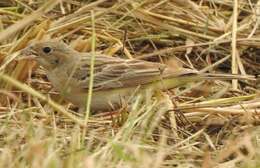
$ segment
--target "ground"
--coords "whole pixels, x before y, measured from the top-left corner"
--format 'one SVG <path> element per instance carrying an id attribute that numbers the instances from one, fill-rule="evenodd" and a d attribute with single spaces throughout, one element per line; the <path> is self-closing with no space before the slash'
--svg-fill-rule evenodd
<path id="1" fill-rule="evenodd" d="M 127 59 L 135 58 L 164 63 L 170 66 L 180 66 L 198 70 L 202 72 L 250 75 L 257 75 L 260 70 L 260 32 L 259 27 L 260 1 L 216 0 L 193 1 L 189 0 L 165 0 L 161 1 L 149 0 L 102 0 L 92 1 L 68 0 L 64 1 L 52 0 L 47 1 L 37 0 L 0 0 L 0 80 L 0 167 L 155 167 L 259 167 L 259 137 L 260 133 L 259 124 L 259 86 L 258 81 L 236 80 L 231 81 L 215 80 L 191 83 L 159 94 L 134 95 L 129 106 L 124 106 L 119 110 L 104 113 L 92 114 L 86 118 L 84 113 L 77 113 L 78 108 L 68 102 L 62 100 L 46 77 L 46 71 L 32 60 L 19 59 L 19 51 L 34 41 L 59 38 L 80 52 L 94 52 Z"/>

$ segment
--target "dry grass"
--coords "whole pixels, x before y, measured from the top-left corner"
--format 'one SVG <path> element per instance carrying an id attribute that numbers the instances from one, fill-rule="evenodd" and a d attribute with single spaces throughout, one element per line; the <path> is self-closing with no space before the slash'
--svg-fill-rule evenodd
<path id="1" fill-rule="evenodd" d="M 186 67 L 212 72 L 251 74 L 258 74 L 260 70 L 260 32 L 259 27 L 260 1 L 254 0 L 243 1 L 233 0 L 205 0 L 201 1 L 179 0 L 164 0 L 160 1 L 150 0 L 139 1 L 135 0 L 99 0 L 95 1 L 65 0 L 61 1 L 55 0 L 0 0 L 0 7 L 0 77 L 0 167 L 155 167 L 259 167 L 260 148 L 259 141 L 260 130 L 258 126 L 259 120 L 260 100 L 258 94 L 259 84 L 246 81 L 212 81 L 190 84 L 168 92 L 168 97 L 159 99 L 149 93 L 142 95 L 136 94 L 131 104 L 130 111 L 123 109 L 119 111 L 92 115 L 86 118 L 81 114 L 74 113 L 76 107 L 66 102 L 62 101 L 46 79 L 45 72 L 32 61 L 16 59 L 18 51 L 28 45 L 31 41 L 44 39 L 57 38 L 65 41 L 79 51 L 90 52 L 94 50 L 108 55 L 126 58 L 134 58 L 162 62 L 170 64 L 178 59 Z M 91 38 L 95 30 L 95 39 Z M 175 106 L 171 106 L 170 99 Z M 87 127 L 83 126 L 87 120 Z"/>

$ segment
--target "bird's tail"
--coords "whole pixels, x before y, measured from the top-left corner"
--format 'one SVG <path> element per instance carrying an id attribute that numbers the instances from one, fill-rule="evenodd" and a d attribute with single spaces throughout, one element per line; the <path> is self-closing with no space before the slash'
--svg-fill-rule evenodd
<path id="1" fill-rule="evenodd" d="M 255 81 L 256 79 L 257 78 L 253 75 L 246 75 L 230 74 L 218 74 L 208 73 L 204 73 L 202 74 L 198 74 L 198 77 L 199 75 L 202 79 L 209 80 L 231 80 L 235 79 L 242 80 L 246 80 Z"/>
<path id="2" fill-rule="evenodd" d="M 162 80 L 157 82 L 156 87 L 156 88 L 163 89 L 170 89 L 184 85 L 191 82 L 197 82 L 205 80 L 234 80 L 232 79 L 245 80 L 256 81 L 256 77 L 252 75 L 245 75 L 227 74 L 222 74 L 204 73 L 201 74 L 197 73 L 189 73 L 185 74 L 173 77 L 173 76 Z"/>

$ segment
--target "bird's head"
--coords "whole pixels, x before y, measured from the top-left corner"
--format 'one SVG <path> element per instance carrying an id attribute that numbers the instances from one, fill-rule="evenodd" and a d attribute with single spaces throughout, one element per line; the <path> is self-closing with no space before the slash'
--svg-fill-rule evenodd
<path id="1" fill-rule="evenodd" d="M 39 64 L 45 68 L 45 69 L 50 70 L 54 69 L 62 65 L 64 66 L 64 65 L 72 63 L 76 59 L 77 59 L 78 52 L 69 47 L 68 45 L 63 42 L 55 41 L 46 41 L 44 42 L 37 42 L 32 44 L 27 47 L 22 51 L 22 55 L 33 57 Z"/>

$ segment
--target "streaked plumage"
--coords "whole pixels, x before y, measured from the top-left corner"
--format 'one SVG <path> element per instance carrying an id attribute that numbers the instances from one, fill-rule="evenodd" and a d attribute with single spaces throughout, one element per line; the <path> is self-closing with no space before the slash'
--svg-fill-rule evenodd
<path id="1" fill-rule="evenodd" d="M 140 86 L 142 90 L 146 88 L 159 89 L 166 89 L 173 88 L 187 82 L 205 79 L 213 77 L 212 74 L 204 75 L 206 74 L 201 75 L 197 74 L 197 71 L 183 68 L 179 69 L 173 69 L 163 64 L 150 62 L 139 60 L 127 60 L 119 58 L 104 56 L 106 55 L 96 55 L 95 58 L 93 97 L 91 106 L 93 110 L 98 111 L 111 110 L 111 105 L 117 107 L 123 98 L 127 98 L 133 93 L 136 88 Z M 46 69 L 48 78 L 55 88 L 60 92 L 62 96 L 76 105 L 83 107 L 85 106 L 87 93 L 89 88 L 90 67 L 91 53 L 81 53 L 74 50 L 64 43 L 55 41 L 50 41 L 48 42 L 38 42 L 26 48 L 23 53 L 27 55 L 33 55 L 38 63 Z M 230 76 L 226 75 L 227 78 L 234 78 L 234 76 Z M 221 77 L 221 75 L 217 75 L 217 77 Z"/>

